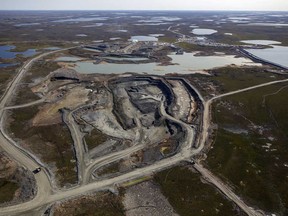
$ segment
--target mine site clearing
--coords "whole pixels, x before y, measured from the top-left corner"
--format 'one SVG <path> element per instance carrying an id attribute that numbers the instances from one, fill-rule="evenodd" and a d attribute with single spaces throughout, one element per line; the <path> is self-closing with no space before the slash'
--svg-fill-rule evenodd
<path id="1" fill-rule="evenodd" d="M 77 170 L 79 183 L 85 185 L 98 179 L 114 178 L 122 174 L 132 172 L 136 169 L 147 169 L 148 173 L 156 169 L 162 169 L 173 164 L 190 158 L 190 150 L 194 145 L 196 127 L 200 130 L 202 101 L 190 85 L 183 79 L 166 78 L 157 76 L 133 75 L 108 76 L 102 75 L 81 75 L 70 69 L 63 68 L 50 73 L 47 77 L 34 80 L 30 89 L 39 96 L 40 108 L 31 122 L 34 126 L 52 125 L 63 121 L 68 127 L 73 138 L 77 162 Z M 90 149 L 82 138 L 93 130 L 98 130 L 109 138 L 103 144 Z M 34 168 L 37 183 L 42 186 L 44 182 L 40 179 L 47 175 L 49 181 L 55 182 L 54 175 L 43 165 L 44 169 Z M 31 64 L 33 59 L 21 70 L 9 89 L 10 91 L 15 87 Z M 109 173 L 109 166 L 117 161 L 119 171 Z M 12 109 L 29 106 L 35 103 L 9 107 Z M 60 193 L 53 184 L 50 193 Z M 48 192 L 38 191 L 35 199 Z M 183 96 L 188 96 L 189 100 L 185 100 L 185 106 L 183 106 Z M 8 90 L 5 99 L 10 96 Z M 163 159 L 172 157 L 167 161 Z M 6 101 L 1 100 L 4 105 Z"/>
<path id="2" fill-rule="evenodd" d="M 76 166 L 72 171 L 76 174 L 77 181 L 60 187 L 56 176 L 57 168 L 54 164 L 43 162 L 43 155 L 33 155 L 19 139 L 13 141 L 1 126 L 1 138 L 4 150 L 15 156 L 16 160 L 35 173 L 36 182 L 38 190 L 34 198 L 26 203 L 8 207 L 1 209 L 0 215 L 14 214 L 32 211 L 39 208 L 46 208 L 56 201 L 61 201 L 85 193 L 95 191 L 110 190 L 117 194 L 117 186 L 155 173 L 179 164 L 184 161 L 190 163 L 203 177 L 214 185 L 230 199 L 249 215 L 262 215 L 261 211 L 257 211 L 245 204 L 229 187 L 202 166 L 199 162 L 203 157 L 202 153 L 210 132 L 210 111 L 212 102 L 223 97 L 282 82 L 288 80 L 276 81 L 231 92 L 210 98 L 201 96 L 197 89 L 183 77 L 178 77 L 173 68 L 180 65 L 174 62 L 170 54 L 185 57 L 183 49 L 177 46 L 178 41 L 212 47 L 227 47 L 227 45 L 197 38 L 186 37 L 172 26 L 167 29 L 180 36 L 176 44 L 153 41 L 140 41 L 134 40 L 126 42 L 99 42 L 51 52 L 39 56 L 26 63 L 8 87 L 1 101 L 1 119 L 6 118 L 11 110 L 37 106 L 35 113 L 29 121 L 29 125 L 33 127 L 52 126 L 58 124 L 62 124 L 66 126 L 72 138 L 74 158 L 70 162 Z M 28 87 L 39 99 L 23 104 L 10 104 L 13 91 L 29 71 L 32 64 L 36 63 L 41 59 L 47 62 L 55 62 L 60 68 L 43 77 L 32 78 Z M 206 71 L 189 68 L 186 72 L 208 74 Z M 233 58 L 239 54 L 238 46 L 231 46 Z M 244 65 L 262 66 L 246 59 Z M 149 64 L 153 64 L 152 68 L 144 69 Z M 253 44 L 244 47 L 255 48 Z M 223 64 L 228 65 L 233 64 L 228 61 Z M 140 67 L 136 72 L 132 67 Z M 101 68 L 102 72 L 97 72 L 97 67 Z M 166 76 L 158 76 L 161 72 Z M 122 74 L 123 67 L 126 73 Z"/>
<path id="3" fill-rule="evenodd" d="M 23 211 L 35 208 L 82 193 L 88 192 L 92 190 L 101 190 L 109 188 L 113 185 L 137 178 L 178 164 L 182 161 L 190 161 L 192 156 L 202 151 L 206 138 L 209 109 L 204 110 L 203 98 L 193 86 L 184 79 L 171 76 L 163 77 L 152 75 L 135 75 L 131 74 L 117 75 L 78 74 L 74 70 L 62 68 L 51 73 L 45 78 L 34 80 L 31 90 L 40 96 L 41 100 L 46 99 L 33 119 L 32 124 L 37 125 L 54 124 L 63 121 L 68 127 L 73 138 L 77 164 L 78 182 L 79 186 L 75 185 L 70 189 L 59 190 L 56 185 L 52 184 L 50 189 L 39 192 L 33 200 L 20 205 Z M 90 149 L 83 138 L 86 134 L 91 134 L 94 129 L 107 136 L 106 141 Z M 43 178 L 48 178 L 48 182 L 55 182 L 54 177 L 49 170 L 45 169 L 36 175 L 36 180 L 39 186 L 43 185 Z M 17 211 L 17 206 L 2 209 L 10 212 Z M 197 164 L 196 168 L 204 174 L 206 170 Z M 254 212 L 241 202 L 239 205 L 244 205 L 243 209 Z M 204 127 L 204 135 L 200 135 Z M 41 180 L 37 177 L 41 173 Z M 44 201 L 43 197 L 49 198 Z M 19 82 L 16 78 L 14 82 Z"/>
<path id="4" fill-rule="evenodd" d="M 97 130 L 109 137 L 104 143 L 91 149 L 86 143 L 80 143 L 84 156 L 81 161 L 76 162 L 78 165 L 83 164 L 96 176 L 92 164 L 97 165 L 97 169 L 101 169 L 98 163 L 104 155 L 115 154 L 115 159 L 111 156 L 110 164 L 122 158 L 117 155 L 126 150 L 126 156 L 128 157 L 132 152 L 126 149 L 135 148 L 133 157 L 127 161 L 123 161 L 123 170 L 127 170 L 151 164 L 166 157 L 172 156 L 177 153 L 181 147 L 181 140 L 185 140 L 186 129 L 181 125 L 166 117 L 161 111 L 161 103 L 165 104 L 165 112 L 177 119 L 199 130 L 201 119 L 202 105 L 198 95 L 191 87 L 187 88 L 189 84 L 183 79 L 166 78 L 154 76 L 119 76 L 110 78 L 108 81 L 100 82 L 98 76 L 102 75 L 94 75 L 94 81 L 84 75 L 80 75 L 73 73 L 73 71 L 64 69 L 65 76 L 61 68 L 52 73 L 41 82 L 32 87 L 33 91 L 45 98 L 45 102 L 32 121 L 36 125 L 54 124 L 69 118 L 62 117 L 70 114 L 64 114 L 69 112 L 73 116 L 71 124 L 77 127 L 78 134 L 74 136 L 80 136 L 81 140 L 87 134 L 92 133 L 92 130 Z M 173 138 L 179 141 L 176 145 L 168 141 Z M 59 110 L 61 110 L 62 118 L 59 117 Z M 183 101 L 183 96 L 188 97 Z M 191 146 L 194 140 L 190 140 Z M 153 147 L 153 151 L 148 150 Z M 97 158 L 97 162 L 94 162 L 95 158 Z M 104 161 L 105 165 L 108 163 Z"/>

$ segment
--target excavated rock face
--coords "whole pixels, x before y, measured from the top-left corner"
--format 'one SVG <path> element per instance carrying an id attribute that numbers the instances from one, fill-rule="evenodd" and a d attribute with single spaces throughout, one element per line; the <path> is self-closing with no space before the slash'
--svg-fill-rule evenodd
<path id="1" fill-rule="evenodd" d="M 13 161 L 7 156 L 2 152 L 0 150 L 0 179 L 7 179 L 11 178 L 16 171 L 17 170 L 17 166 L 16 162 Z"/>
<path id="2" fill-rule="evenodd" d="M 73 80 L 78 81 L 80 80 L 80 76 L 75 70 L 71 69 L 66 69 L 68 68 L 64 69 L 63 68 L 59 69 L 55 71 L 51 74 L 51 80 Z"/>
<path id="3" fill-rule="evenodd" d="M 18 164 L 9 157 L 3 152 L 0 151 L 0 183 L 2 182 L 3 184 L 3 188 L 1 188 L 1 183 L 0 185 L 0 191 L 6 195 L 4 196 L 11 197 L 11 200 L 6 200 L 6 202 L 2 203 L 0 203 L 0 206 L 3 206 L 15 204 L 26 201 L 31 199 L 35 196 L 37 191 L 36 188 L 36 184 L 35 179 L 32 173 L 22 167 L 19 167 Z M 8 191 L 6 190 L 1 190 L 2 189 L 7 186 L 7 184 L 11 185 L 12 189 Z"/>
<path id="4" fill-rule="evenodd" d="M 21 202 L 32 199 L 36 194 L 37 192 L 36 182 L 32 172 L 28 171 L 22 167 L 17 169 L 12 178 L 13 181 L 17 182 L 20 188 L 16 197 L 19 202 Z"/>

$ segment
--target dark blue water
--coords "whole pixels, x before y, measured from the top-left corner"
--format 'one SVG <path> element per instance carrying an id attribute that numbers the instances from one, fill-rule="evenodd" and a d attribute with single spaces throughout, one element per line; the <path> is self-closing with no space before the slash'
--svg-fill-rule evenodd
<path id="1" fill-rule="evenodd" d="M 16 48 L 14 47 L 16 46 L 7 45 L 3 45 L 5 46 L 0 46 L 0 58 L 7 59 L 11 59 L 15 58 L 17 54 L 20 54 L 24 56 L 25 57 L 29 57 L 35 55 L 37 53 L 35 49 L 29 49 L 23 52 L 13 52 L 9 50 Z"/>
<path id="2" fill-rule="evenodd" d="M 0 63 L 0 68 L 4 68 L 11 67 L 17 65 L 17 63 Z"/>

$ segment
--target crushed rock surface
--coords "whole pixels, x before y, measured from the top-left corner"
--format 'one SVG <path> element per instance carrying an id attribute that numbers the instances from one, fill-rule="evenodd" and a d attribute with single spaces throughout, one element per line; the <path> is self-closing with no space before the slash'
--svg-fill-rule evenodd
<path id="1" fill-rule="evenodd" d="M 151 181 L 147 181 L 130 187 L 126 190 L 124 197 L 123 202 L 126 212 L 126 216 L 148 216 L 146 215 L 153 216 L 178 216 L 166 198 L 161 192 L 157 185 Z"/>

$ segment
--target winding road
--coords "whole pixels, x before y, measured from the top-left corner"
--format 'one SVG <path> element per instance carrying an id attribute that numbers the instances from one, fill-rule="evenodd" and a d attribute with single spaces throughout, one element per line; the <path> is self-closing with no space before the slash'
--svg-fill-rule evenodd
<path id="1" fill-rule="evenodd" d="M 44 53 L 26 62 L 19 70 L 17 74 L 13 79 L 8 85 L 0 101 L 0 145 L 3 150 L 8 153 L 10 157 L 11 157 L 20 164 L 31 171 L 37 168 L 43 164 L 36 158 L 18 146 L 5 132 L 3 128 L 3 121 L 5 121 L 5 111 L 9 108 L 5 107 L 6 105 L 11 99 L 15 91 L 17 86 L 26 72 L 34 62 L 46 56 L 59 52 L 70 49 L 75 48 L 74 46 L 70 48 L 61 49 L 54 51 Z M 17 210 L 21 212 L 21 208 L 26 209 L 30 209 L 34 206 L 36 207 L 46 199 L 53 191 L 52 182 L 48 172 L 44 170 L 43 172 L 38 173 L 35 177 L 36 182 L 37 186 L 37 193 L 33 200 L 22 204 L 21 205 L 20 209 L 18 205 L 7 207 L 8 212 L 2 211 L 2 207 L 0 210 L 0 215 L 9 215 L 9 209 L 13 211 Z M 40 102 L 38 101 L 21 106 L 26 107 Z M 9 107 L 12 109 L 22 107 L 20 106 Z"/>

